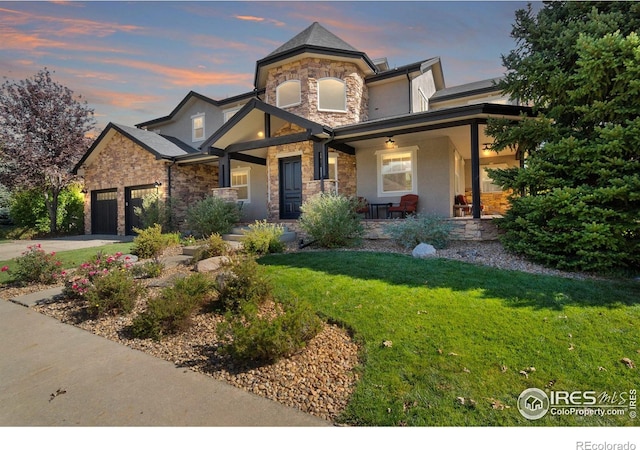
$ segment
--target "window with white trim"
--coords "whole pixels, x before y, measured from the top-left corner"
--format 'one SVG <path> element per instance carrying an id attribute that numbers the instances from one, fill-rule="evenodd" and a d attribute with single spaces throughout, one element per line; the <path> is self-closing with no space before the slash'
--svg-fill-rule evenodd
<path id="1" fill-rule="evenodd" d="M 201 141 L 205 139 L 205 117 L 204 113 L 200 113 L 191 117 L 192 121 L 192 142 Z"/>
<path id="2" fill-rule="evenodd" d="M 250 168 L 237 168 L 231 170 L 231 187 L 236 188 L 237 190 L 237 200 L 246 202 L 246 203 L 250 202 Z"/>
<path id="3" fill-rule="evenodd" d="M 498 192 L 502 192 L 502 187 L 498 185 L 494 184 L 493 179 L 487 174 L 487 169 L 505 169 L 508 167 L 507 164 L 492 164 L 490 165 L 486 165 L 480 166 L 480 176 L 481 192 L 487 193 Z"/>
<path id="4" fill-rule="evenodd" d="M 281 108 L 284 108 L 299 105 L 301 102 L 301 88 L 299 80 L 289 80 L 280 84 L 276 89 L 276 105 Z"/>
<path id="5" fill-rule="evenodd" d="M 377 152 L 378 168 L 378 196 L 391 196 L 400 194 L 416 193 L 416 147 L 410 147 L 391 152 L 387 151 L 381 151 Z"/>
<path id="6" fill-rule="evenodd" d="M 318 111 L 339 112 L 346 112 L 346 84 L 344 80 L 333 78 L 322 78 L 317 81 L 318 87 Z"/>
<path id="7" fill-rule="evenodd" d="M 229 109 L 223 111 L 224 118 L 223 119 L 224 123 L 225 123 L 238 112 L 241 108 L 242 107 L 238 107 Z"/>
<path id="8" fill-rule="evenodd" d="M 337 171 L 337 163 L 338 159 L 336 153 L 329 153 L 328 160 L 328 179 L 331 180 L 335 180 L 337 181 L 338 172 Z"/>

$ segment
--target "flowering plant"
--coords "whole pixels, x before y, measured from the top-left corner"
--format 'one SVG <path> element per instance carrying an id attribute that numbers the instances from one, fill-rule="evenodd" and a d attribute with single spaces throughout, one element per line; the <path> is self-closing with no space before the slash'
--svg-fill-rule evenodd
<path id="1" fill-rule="evenodd" d="M 18 282 L 25 283 L 37 283 L 52 284 L 58 281 L 60 266 L 63 264 L 54 252 L 47 253 L 42 249 L 41 244 L 36 244 L 27 247 L 27 250 L 19 257 L 15 259 L 16 264 L 14 277 Z M 0 269 L 7 272 L 8 266 L 5 268 Z"/>
<path id="2" fill-rule="evenodd" d="M 122 258 L 122 253 L 118 252 L 113 255 L 105 255 L 98 253 L 92 260 L 82 263 L 70 276 L 66 277 L 63 293 L 67 298 L 78 299 L 84 298 L 85 294 L 91 289 L 97 279 L 103 277 L 112 272 L 129 270 L 132 265 L 128 260 L 129 257 Z"/>

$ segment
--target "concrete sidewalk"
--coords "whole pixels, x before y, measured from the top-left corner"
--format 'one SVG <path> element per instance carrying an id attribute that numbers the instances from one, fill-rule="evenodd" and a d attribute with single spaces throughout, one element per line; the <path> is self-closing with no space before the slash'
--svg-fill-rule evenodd
<path id="1" fill-rule="evenodd" d="M 170 363 L 66 324 L 9 301 L 0 300 L 0 426 L 302 426 L 331 426 L 329 422 L 244 391 L 190 370 L 176 367 Z"/>
<path id="2" fill-rule="evenodd" d="M 22 255 L 23 252 L 26 251 L 28 246 L 39 244 L 46 253 L 55 252 L 100 246 L 113 243 L 126 242 L 131 242 L 134 236 L 96 235 L 80 235 L 78 236 L 71 236 L 59 238 L 27 240 L 16 240 L 8 242 L 0 242 L 0 261 L 9 260 Z"/>

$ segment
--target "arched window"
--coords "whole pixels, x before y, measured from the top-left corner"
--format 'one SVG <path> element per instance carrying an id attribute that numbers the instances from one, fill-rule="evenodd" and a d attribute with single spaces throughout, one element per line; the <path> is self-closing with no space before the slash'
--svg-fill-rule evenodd
<path id="1" fill-rule="evenodd" d="M 276 103 L 277 107 L 283 108 L 298 105 L 301 103 L 301 95 L 300 80 L 290 80 L 282 83 L 276 88 Z"/>
<path id="2" fill-rule="evenodd" d="M 341 112 L 346 112 L 346 84 L 343 80 L 335 78 L 323 78 L 318 80 L 318 110 L 322 111 Z"/>

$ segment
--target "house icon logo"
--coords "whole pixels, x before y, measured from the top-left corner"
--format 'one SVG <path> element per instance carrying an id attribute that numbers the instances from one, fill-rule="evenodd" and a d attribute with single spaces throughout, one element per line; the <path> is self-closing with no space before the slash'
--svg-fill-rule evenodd
<path id="1" fill-rule="evenodd" d="M 523 391 L 520 395 L 517 402 L 518 408 L 522 416 L 530 420 L 535 420 L 544 417 L 548 411 L 550 402 L 546 393 L 538 388 L 530 388 Z"/>

